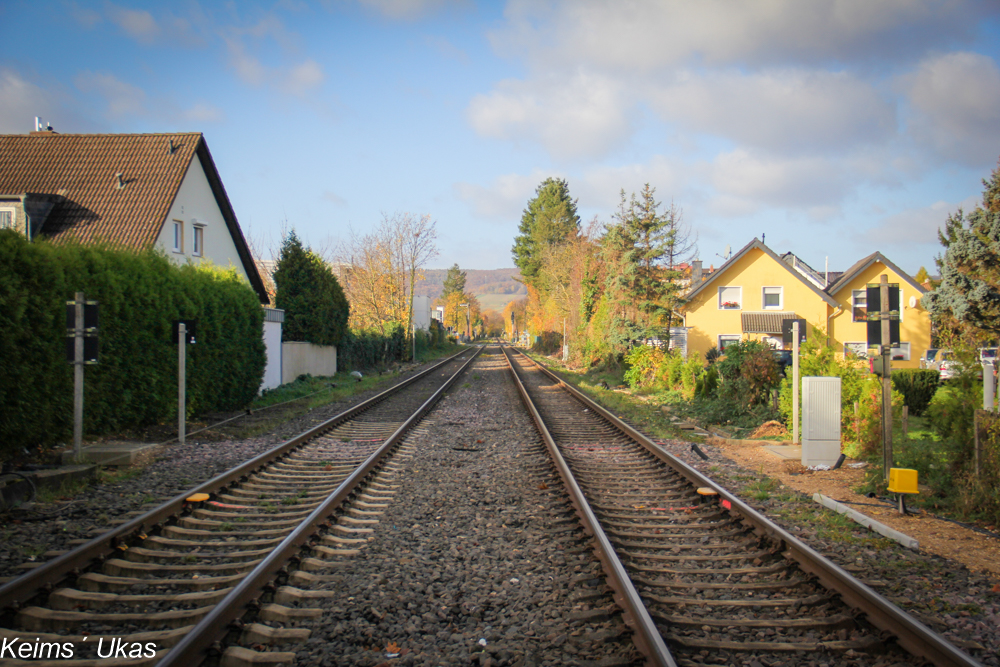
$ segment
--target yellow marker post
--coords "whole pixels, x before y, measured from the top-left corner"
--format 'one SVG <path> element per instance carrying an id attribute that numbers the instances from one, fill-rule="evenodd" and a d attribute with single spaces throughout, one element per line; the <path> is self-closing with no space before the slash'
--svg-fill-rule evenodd
<path id="1" fill-rule="evenodd" d="M 918 470 L 910 469 L 891 468 L 889 472 L 889 479 L 888 492 L 897 494 L 900 514 L 905 515 L 905 494 L 919 494 L 918 481 Z"/>

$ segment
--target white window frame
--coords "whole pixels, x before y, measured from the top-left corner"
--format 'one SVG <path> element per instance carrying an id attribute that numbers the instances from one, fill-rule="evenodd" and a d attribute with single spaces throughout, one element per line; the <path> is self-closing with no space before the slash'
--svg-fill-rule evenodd
<path id="1" fill-rule="evenodd" d="M 742 338 L 742 334 L 719 334 L 718 337 L 718 348 L 720 352 L 724 352 L 723 341 L 736 343 L 738 344 Z"/>
<path id="2" fill-rule="evenodd" d="M 782 350 L 784 346 L 783 338 L 769 335 L 763 335 L 760 340 L 764 343 L 768 344 L 773 350 Z"/>
<path id="3" fill-rule="evenodd" d="M 899 348 L 891 347 L 891 361 L 911 361 L 911 344 L 907 341 L 901 341 Z"/>
<path id="4" fill-rule="evenodd" d="M 183 221 L 175 219 L 173 221 L 173 252 L 183 254 L 184 250 L 184 234 Z"/>
<path id="5" fill-rule="evenodd" d="M 763 286 L 761 296 L 762 298 L 762 310 L 783 310 L 783 286 Z M 778 301 L 777 305 L 768 306 L 766 303 L 767 290 L 777 290 Z"/>
<path id="6" fill-rule="evenodd" d="M 742 286 L 720 286 L 718 289 L 718 309 L 723 310 L 742 310 Z M 738 295 L 736 299 L 728 298 L 723 298 L 724 290 L 737 290 Z M 724 307 L 722 303 L 733 302 L 739 304 L 735 307 Z"/>
<path id="7" fill-rule="evenodd" d="M 10 225 L 0 225 L 0 229 L 10 229 L 18 231 L 17 224 L 17 210 L 16 208 L 4 206 L 5 207 L 0 207 L 0 213 L 10 213 Z"/>
<path id="8" fill-rule="evenodd" d="M 866 316 L 868 311 L 866 289 L 862 289 L 860 290 L 852 290 L 851 299 L 852 322 L 863 322 L 867 321 L 867 317 L 860 319 L 858 319 L 855 313 L 855 309 L 859 307 L 857 304 L 857 295 L 859 292 L 865 295 L 865 305 L 864 305 Z"/>
<path id="9" fill-rule="evenodd" d="M 204 234 L 205 224 L 197 221 L 192 221 L 193 239 L 193 248 L 192 255 L 201 257 L 204 256 Z"/>
<path id="10" fill-rule="evenodd" d="M 853 353 L 857 358 L 866 359 L 868 358 L 868 345 L 866 341 L 854 342 L 848 341 L 843 343 L 843 350 L 845 358 L 848 358 L 848 353 Z"/>

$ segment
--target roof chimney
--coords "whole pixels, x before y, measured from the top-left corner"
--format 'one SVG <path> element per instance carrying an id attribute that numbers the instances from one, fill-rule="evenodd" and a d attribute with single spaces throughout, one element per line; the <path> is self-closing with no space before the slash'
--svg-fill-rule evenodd
<path id="1" fill-rule="evenodd" d="M 121 172 L 117 172 L 119 173 L 116 173 L 117 185 L 116 184 L 117 189 L 122 189 L 126 186 L 122 178 L 123 174 Z"/>
<path id="2" fill-rule="evenodd" d="M 702 260 L 693 260 L 692 263 L 691 280 L 692 286 L 696 286 L 700 284 L 703 278 L 702 271 Z"/>

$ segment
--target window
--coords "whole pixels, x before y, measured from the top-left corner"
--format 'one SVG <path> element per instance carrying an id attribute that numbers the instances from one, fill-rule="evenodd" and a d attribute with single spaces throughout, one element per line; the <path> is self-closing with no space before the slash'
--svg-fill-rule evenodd
<path id="1" fill-rule="evenodd" d="M 15 229 L 15 222 L 16 218 L 14 209 L 10 208 L 2 208 L 0 211 L 0 229 Z"/>
<path id="2" fill-rule="evenodd" d="M 203 256 L 204 231 L 204 227 L 196 224 L 193 228 L 193 255 L 198 256 Z"/>
<path id="3" fill-rule="evenodd" d="M 867 342 L 844 342 L 844 354 L 845 358 L 854 357 L 864 359 L 868 358 L 868 347 Z"/>
<path id="4" fill-rule="evenodd" d="M 718 288 L 719 296 L 719 309 L 740 309 L 742 300 L 741 287 L 737 286 L 724 286 Z"/>
<path id="5" fill-rule="evenodd" d="M 762 336 L 760 340 L 764 343 L 769 345 L 773 350 L 781 350 L 784 346 L 783 339 L 779 337 L 769 336 Z"/>
<path id="6" fill-rule="evenodd" d="M 891 359 L 894 361 L 910 361 L 910 342 L 900 342 L 900 348 L 891 348 Z"/>
<path id="7" fill-rule="evenodd" d="M 729 346 L 738 344 L 742 335 L 736 334 L 727 335 L 723 334 L 718 337 L 719 342 L 718 345 L 720 352 L 724 352 L 727 347 Z"/>
<path id="8" fill-rule="evenodd" d="M 775 309 L 779 310 L 782 308 L 783 298 L 783 287 L 763 287 L 762 306 L 763 309 Z"/>
<path id="9" fill-rule="evenodd" d="M 867 294 L 865 289 L 852 291 L 852 321 L 857 322 L 867 321 Z"/>
<path id="10" fill-rule="evenodd" d="M 183 222 L 178 220 L 173 220 L 173 251 L 176 253 L 183 253 Z"/>

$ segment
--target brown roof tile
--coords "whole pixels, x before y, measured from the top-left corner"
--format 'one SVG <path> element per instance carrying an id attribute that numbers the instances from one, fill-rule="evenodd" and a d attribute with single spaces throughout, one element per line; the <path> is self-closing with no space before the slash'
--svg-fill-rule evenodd
<path id="1" fill-rule="evenodd" d="M 85 243 L 100 240 L 135 248 L 148 248 L 157 237 L 189 165 L 202 139 L 201 133 L 149 134 L 59 134 L 46 132 L 27 135 L 0 135 L 0 194 L 36 193 L 59 194 L 66 198 L 50 213 L 41 232 L 57 241 L 73 238 Z M 118 187 L 117 173 L 122 173 L 123 188 Z"/>

